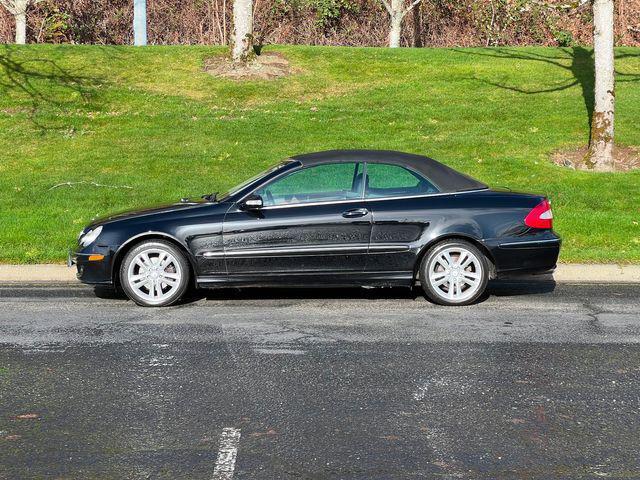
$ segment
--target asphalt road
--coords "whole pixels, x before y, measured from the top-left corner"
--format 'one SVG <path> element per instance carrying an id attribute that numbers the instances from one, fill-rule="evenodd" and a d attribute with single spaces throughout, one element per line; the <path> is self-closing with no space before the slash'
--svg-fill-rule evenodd
<path id="1" fill-rule="evenodd" d="M 549 283 L 493 285 L 491 296 L 477 306 L 458 308 L 433 306 L 417 293 L 400 290 L 279 291 L 231 290 L 195 297 L 183 305 L 162 309 L 142 309 L 120 298 L 96 298 L 89 288 L 65 285 L 55 288 L 0 286 L 0 478 L 111 479 L 302 479 L 547 478 L 640 478 L 640 285 L 555 285 Z"/>

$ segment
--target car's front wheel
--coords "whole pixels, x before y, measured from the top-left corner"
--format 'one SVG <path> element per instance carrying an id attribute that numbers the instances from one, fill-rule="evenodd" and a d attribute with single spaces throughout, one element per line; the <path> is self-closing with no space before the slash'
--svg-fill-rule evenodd
<path id="1" fill-rule="evenodd" d="M 467 305 L 476 301 L 485 291 L 488 281 L 488 261 L 481 251 L 469 242 L 458 240 L 446 240 L 431 247 L 423 258 L 420 268 L 420 282 L 428 298 L 436 303 L 444 305 Z"/>
<path id="2" fill-rule="evenodd" d="M 190 274 L 188 261 L 180 250 L 170 243 L 162 240 L 150 240 L 142 242 L 131 249 L 124 258 L 120 268 L 120 280 L 123 290 L 130 299 L 142 306 L 165 306 L 173 304 L 181 298 L 188 287 Z"/>

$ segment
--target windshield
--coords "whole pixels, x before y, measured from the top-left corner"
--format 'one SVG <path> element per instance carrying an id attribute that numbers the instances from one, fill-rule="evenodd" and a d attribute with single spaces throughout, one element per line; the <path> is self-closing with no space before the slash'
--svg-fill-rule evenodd
<path id="1" fill-rule="evenodd" d="M 282 161 L 275 165 L 263 171 L 223 193 L 216 196 L 217 201 L 223 201 L 229 197 L 234 195 L 252 183 L 261 178 L 281 168 L 285 165 L 291 162 L 291 160 L 285 160 L 287 161 Z"/>

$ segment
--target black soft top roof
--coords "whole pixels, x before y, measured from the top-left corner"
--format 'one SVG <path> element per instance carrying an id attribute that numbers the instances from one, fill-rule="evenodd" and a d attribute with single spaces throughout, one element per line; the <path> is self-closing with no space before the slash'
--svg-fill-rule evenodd
<path id="1" fill-rule="evenodd" d="M 453 169 L 428 157 L 419 155 L 387 150 L 333 150 L 321 152 L 302 154 L 291 157 L 292 160 L 299 161 L 304 167 L 323 163 L 352 162 L 387 163 L 400 165 L 420 173 L 435 184 L 443 192 L 454 192 L 489 188 L 486 184 Z"/>

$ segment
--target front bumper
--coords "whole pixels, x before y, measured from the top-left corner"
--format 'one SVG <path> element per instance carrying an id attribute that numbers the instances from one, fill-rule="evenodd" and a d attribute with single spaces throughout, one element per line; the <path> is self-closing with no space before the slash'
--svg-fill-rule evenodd
<path id="1" fill-rule="evenodd" d="M 95 247 L 91 246 L 85 249 L 77 251 L 69 251 L 67 259 L 67 266 L 72 268 L 75 264 L 77 270 L 76 277 L 83 283 L 97 285 L 113 285 L 113 279 L 112 274 L 113 260 L 115 251 L 111 247 L 97 246 Z"/>

